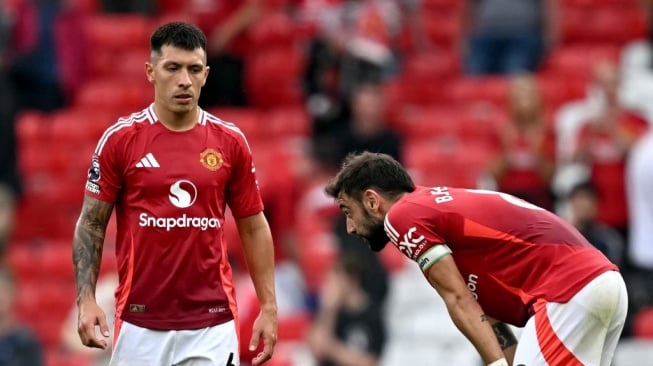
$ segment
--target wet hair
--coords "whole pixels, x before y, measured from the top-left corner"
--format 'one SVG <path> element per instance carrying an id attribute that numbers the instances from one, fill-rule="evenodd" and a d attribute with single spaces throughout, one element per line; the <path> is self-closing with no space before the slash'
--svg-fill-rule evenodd
<path id="1" fill-rule="evenodd" d="M 200 48 L 206 52 L 206 37 L 200 29 L 194 25 L 182 22 L 172 22 L 163 25 L 155 30 L 150 39 L 150 50 L 160 55 L 162 46 L 169 45 L 178 48 L 190 51 Z"/>
<path id="2" fill-rule="evenodd" d="M 340 170 L 336 176 L 328 183 L 325 189 L 326 193 L 332 197 L 337 198 L 339 194 L 343 193 L 357 200 L 361 200 L 363 191 L 372 188 L 376 190 L 381 194 L 389 198 L 393 198 L 403 193 L 415 191 L 415 184 L 403 166 L 396 160 L 389 155 L 380 153 L 365 152 L 360 153 L 351 153 L 345 158 Z"/>

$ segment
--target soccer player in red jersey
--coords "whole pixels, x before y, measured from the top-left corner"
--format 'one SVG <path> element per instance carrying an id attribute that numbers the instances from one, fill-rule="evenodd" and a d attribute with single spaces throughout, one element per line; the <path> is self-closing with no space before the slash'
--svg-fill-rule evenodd
<path id="1" fill-rule="evenodd" d="M 187 23 L 169 23 L 158 28 L 151 36 L 151 58 L 146 64 L 146 74 L 155 91 L 154 103 L 141 111 L 119 120 L 104 132 L 93 155 L 81 214 L 75 230 L 73 249 L 79 316 L 79 334 L 82 342 L 89 347 L 107 348 L 107 341 L 94 333 L 97 325 L 106 337 L 108 328 L 104 312 L 96 303 L 94 296 L 107 224 L 115 206 L 117 225 L 116 251 L 119 282 L 116 292 L 116 320 L 111 365 L 238 365 L 237 314 L 232 277 L 222 230 L 227 205 L 235 218 L 249 269 L 260 303 L 260 313 L 255 323 L 249 348 L 254 349 L 262 338 L 264 350 L 253 359 L 253 366 L 262 364 L 271 358 L 277 335 L 277 311 L 273 272 L 273 245 L 258 188 L 252 156 L 245 136 L 234 124 L 222 121 L 198 107 L 197 101 L 209 71 L 206 65 L 206 38 L 199 29 Z"/>
<path id="2" fill-rule="evenodd" d="M 626 317 L 627 301 L 626 287 L 617 267 L 592 246 L 571 225 L 552 213 L 508 194 L 493 191 L 438 187 L 416 186 L 404 168 L 387 155 L 364 152 L 348 156 L 339 172 L 326 187 L 327 193 L 336 199 L 347 220 L 347 232 L 365 239 L 373 250 L 380 251 L 389 240 L 403 253 L 418 264 L 429 282 L 443 299 L 454 323 L 474 345 L 485 363 L 493 366 L 506 365 L 551 366 L 610 365 Z M 519 341 L 506 324 L 523 327 Z"/>

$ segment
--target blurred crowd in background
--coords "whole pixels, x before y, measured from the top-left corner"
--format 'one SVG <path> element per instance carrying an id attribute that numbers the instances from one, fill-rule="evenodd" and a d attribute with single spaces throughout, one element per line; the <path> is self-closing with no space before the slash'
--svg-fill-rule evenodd
<path id="1" fill-rule="evenodd" d="M 152 103 L 152 87 L 144 76 L 151 32 L 161 24 L 176 19 L 194 23 L 207 34 L 210 75 L 200 97 L 200 106 L 223 120 L 235 123 L 248 137 L 274 238 L 279 312 L 279 343 L 271 365 L 423 365 L 435 360 L 458 365 L 480 365 L 480 359 L 455 330 L 433 290 L 415 285 L 421 275 L 392 247 L 377 255 L 346 233 L 344 219 L 322 188 L 348 152 L 367 150 L 391 154 L 409 168 L 418 184 L 501 190 L 553 211 L 570 222 L 623 271 L 629 291 L 630 311 L 622 342 L 653 341 L 653 135 L 650 131 L 653 114 L 653 0 L 0 0 L 0 333 L 0 365 L 106 365 L 108 353 L 84 349 L 77 336 L 74 281 L 71 260 L 72 234 L 81 206 L 87 170 L 98 137 L 118 119 Z M 237 285 L 242 339 L 247 341 L 257 310 L 233 223 L 225 226 Z M 110 226 L 106 241 L 97 300 L 112 315 L 115 282 L 114 226 Z M 255 354 L 241 346 L 243 363 Z M 650 342 L 632 352 L 653 349 Z"/>

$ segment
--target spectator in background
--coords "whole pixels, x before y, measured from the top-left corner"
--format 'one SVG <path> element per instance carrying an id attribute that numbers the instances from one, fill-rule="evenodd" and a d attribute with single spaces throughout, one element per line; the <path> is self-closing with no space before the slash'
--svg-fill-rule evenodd
<path id="1" fill-rule="evenodd" d="M 359 83 L 371 81 L 379 82 L 396 74 L 395 39 L 399 32 L 402 17 L 399 2 L 392 0 L 346 0 L 341 2 L 333 1 L 306 2 L 303 8 L 303 16 L 307 21 L 317 23 L 317 35 L 309 46 L 307 65 L 305 73 L 305 87 L 309 110 L 316 120 L 316 130 L 329 130 L 341 127 L 348 113 L 347 102 Z"/>
<path id="2" fill-rule="evenodd" d="M 633 148 L 627 167 L 627 195 L 631 221 L 632 231 L 630 238 L 629 255 L 630 260 L 636 267 L 653 271 L 653 243 L 651 239 L 653 232 L 653 131 L 649 131 Z"/>
<path id="3" fill-rule="evenodd" d="M 519 197 L 546 209 L 552 209 L 552 198 L 550 186 L 555 164 L 555 139 L 542 109 L 541 99 L 536 80 L 532 75 L 524 74 L 512 77 L 509 97 L 510 113 L 510 118 L 507 124 L 502 125 L 499 133 L 501 146 L 498 155 L 491 164 L 490 171 L 497 183 L 498 190 Z"/>
<path id="4" fill-rule="evenodd" d="M 626 172 L 628 206 L 630 214 L 631 232 L 629 238 L 627 257 L 631 266 L 626 273 L 627 286 L 629 291 L 630 307 L 629 314 L 634 315 L 641 308 L 647 306 L 653 306 L 653 243 L 651 239 L 653 232 L 653 131 L 649 131 L 633 148 L 629 157 Z"/>
<path id="5" fill-rule="evenodd" d="M 653 107 L 650 101 L 653 100 L 653 0 L 640 0 L 642 11 L 648 15 L 648 38 L 634 41 L 624 46 L 620 59 L 621 61 L 621 72 L 623 84 L 621 90 L 622 94 L 621 99 L 625 105 L 637 110 L 646 115 L 649 124 L 653 119 Z"/>
<path id="6" fill-rule="evenodd" d="M 618 266 L 622 267 L 623 263 L 622 259 L 624 246 L 624 241 L 620 234 L 610 227 L 596 220 L 598 201 L 596 188 L 589 182 L 581 182 L 572 188 L 567 198 L 569 206 L 569 220 L 587 240 L 604 254 L 609 259 Z"/>
<path id="7" fill-rule="evenodd" d="M 388 128 L 384 116 L 384 105 L 383 92 L 379 83 L 365 82 L 360 84 L 353 90 L 350 103 L 351 107 L 351 117 L 346 128 L 332 137 L 334 145 L 340 147 L 337 156 L 338 161 L 342 161 L 346 155 L 352 152 L 369 151 L 385 153 L 401 161 L 402 140 L 398 134 Z"/>
<path id="8" fill-rule="evenodd" d="M 13 308 L 16 291 L 14 279 L 9 271 L 6 267 L 0 267 L 0 365 L 23 366 L 39 366 L 44 365 L 42 347 L 31 331 L 19 324 L 13 316 Z"/>
<path id="9" fill-rule="evenodd" d="M 15 92 L 18 110 L 31 109 L 48 112 L 64 108 L 85 76 L 85 48 L 83 15 L 76 7 L 64 0 L 26 0 L 21 2 L 16 14 L 16 32 L 15 36 L 18 46 L 14 50 L 11 61 L 11 77 Z"/>
<path id="10" fill-rule="evenodd" d="M 9 60 L 9 41 L 12 37 L 14 26 L 14 20 L 10 9 L 4 0 L 0 0 L 0 96 L 0 142 L 0 262 L 3 257 L 13 227 L 15 202 L 21 194 L 21 183 L 18 171 L 15 128 L 15 113 L 14 94 L 8 79 L 7 67 Z"/>
<path id="11" fill-rule="evenodd" d="M 546 49 L 556 43 L 558 28 L 557 1 L 541 0 L 468 0 L 464 8 L 463 21 L 463 31 L 466 50 L 464 51 L 465 71 L 472 75 L 497 74 L 507 74 L 528 71 L 536 71 Z"/>
<path id="12" fill-rule="evenodd" d="M 594 82 L 601 91 L 602 101 L 591 119 L 583 124 L 577 137 L 576 150 L 574 156 L 575 161 L 585 164 L 590 169 L 590 180 L 596 186 L 599 200 L 598 215 L 598 220 L 616 229 L 626 238 L 628 237 L 628 217 L 625 187 L 625 164 L 627 156 L 632 146 L 648 127 L 648 123 L 636 113 L 624 109 L 620 103 L 618 90 L 620 82 L 617 66 L 611 62 L 603 61 L 597 64 L 595 69 Z"/>
<path id="13" fill-rule="evenodd" d="M 249 42 L 247 31 L 259 18 L 265 9 L 261 0 L 223 0 L 219 1 L 194 0 L 188 2 L 182 11 L 189 13 L 197 25 L 207 36 L 207 65 L 212 69 L 203 89 L 199 104 L 206 108 L 214 106 L 246 106 L 248 102 L 244 87 L 244 59 L 249 47 Z"/>
<path id="14" fill-rule="evenodd" d="M 380 303 L 372 301 L 368 293 L 363 289 L 362 282 L 364 275 L 366 262 L 354 256 L 344 255 L 338 261 L 331 272 L 327 277 L 322 290 L 319 309 L 309 335 L 309 344 L 320 366 L 338 366 L 343 365 L 373 366 L 378 363 L 385 343 L 385 330 Z"/>

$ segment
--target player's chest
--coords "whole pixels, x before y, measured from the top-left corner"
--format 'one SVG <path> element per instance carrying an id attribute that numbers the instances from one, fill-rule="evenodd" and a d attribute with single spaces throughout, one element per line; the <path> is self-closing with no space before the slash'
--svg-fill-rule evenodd
<path id="1" fill-rule="evenodd" d="M 233 171 L 233 157 L 225 146 L 219 142 L 189 141 L 183 140 L 173 144 L 165 141 L 136 145 L 126 151 L 124 175 L 125 189 L 138 192 L 144 196 L 173 194 L 178 196 L 193 195 L 200 191 L 209 191 L 224 190 L 228 184 Z"/>

